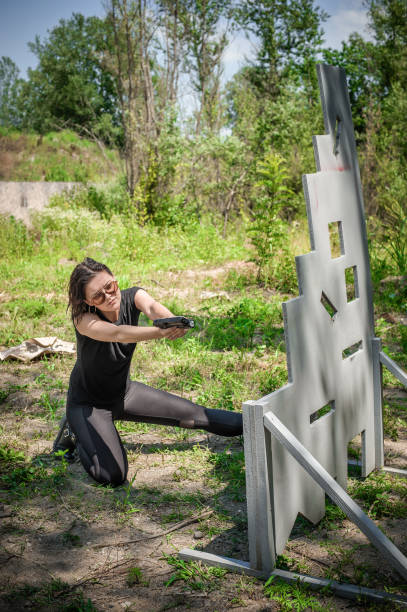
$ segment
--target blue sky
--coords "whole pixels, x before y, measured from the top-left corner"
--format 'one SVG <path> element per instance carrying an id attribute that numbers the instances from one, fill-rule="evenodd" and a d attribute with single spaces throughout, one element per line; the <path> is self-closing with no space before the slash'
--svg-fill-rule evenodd
<path id="1" fill-rule="evenodd" d="M 41 38 L 46 36 L 47 30 L 52 29 L 61 18 L 69 18 L 73 12 L 79 12 L 87 16 L 94 15 L 103 16 L 105 11 L 101 0 L 0 0 L 0 56 L 10 56 L 20 69 L 22 77 L 26 76 L 27 67 L 36 67 L 36 58 L 28 49 L 27 43 L 34 40 L 37 33 Z M 339 48 L 342 40 L 346 39 L 351 32 L 358 31 L 362 36 L 369 38 L 366 29 L 366 10 L 363 6 L 363 0 L 320 0 L 317 4 L 332 16 L 324 25 L 327 46 Z M 245 56 L 250 56 L 254 45 L 242 33 L 235 36 L 224 56 L 224 69 L 225 77 L 229 78 L 244 62 Z"/>

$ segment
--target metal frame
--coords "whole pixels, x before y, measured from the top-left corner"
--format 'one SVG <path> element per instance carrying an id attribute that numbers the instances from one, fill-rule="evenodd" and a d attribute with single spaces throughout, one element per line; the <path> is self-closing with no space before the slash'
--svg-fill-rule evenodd
<path id="1" fill-rule="evenodd" d="M 375 524 L 361 509 L 335 480 L 313 456 L 271 411 L 264 416 L 264 425 L 272 434 L 289 452 L 323 489 L 348 517 L 352 522 L 356 524 L 369 540 L 388 560 L 402 577 L 407 580 L 407 559 L 400 551 L 383 533 Z"/>
<path id="2" fill-rule="evenodd" d="M 399 476 L 407 476 L 407 471 L 384 466 L 382 400 L 382 366 L 386 367 L 406 387 L 407 374 L 382 351 L 381 340 L 374 336 L 373 299 L 361 183 L 345 72 L 340 68 L 321 65 L 317 67 L 326 134 L 313 137 L 317 172 L 303 177 L 312 252 L 296 257 L 299 296 L 283 304 L 287 357 L 288 385 L 256 401 L 247 401 L 243 406 L 243 414 L 250 563 L 188 549 L 178 553 L 185 560 L 195 560 L 260 577 L 276 576 L 289 582 L 301 581 L 316 589 L 329 587 L 339 596 L 381 601 L 389 600 L 406 605 L 405 597 L 275 569 L 276 558 L 283 550 L 298 512 L 316 524 L 325 514 L 325 491 L 389 561 L 402 577 L 407 579 L 407 559 L 346 493 L 347 471 L 347 443 L 361 432 L 362 450 L 361 473 L 364 478 L 375 468 Z M 330 230 L 337 223 L 340 246 L 340 256 L 332 252 Z M 345 280 L 348 267 L 354 269 L 354 297 L 348 297 Z M 331 410 L 324 416 L 318 417 L 320 408 L 331 405 Z M 324 306 L 323 296 L 332 308 L 332 312 Z"/>
<path id="3" fill-rule="evenodd" d="M 288 583 L 295 584 L 301 583 L 313 590 L 327 590 L 338 596 L 349 599 L 358 599 L 380 603 L 391 602 L 407 607 L 407 597 L 393 594 L 383 591 L 376 590 L 326 579 L 314 577 L 299 573 L 276 569 L 269 574 L 252 568 L 248 562 L 235 560 L 230 558 L 191 549 L 184 549 L 179 552 L 178 557 L 186 561 L 201 561 L 207 565 L 220 567 L 232 572 L 240 573 L 261 579 L 265 579 L 273 576 Z"/>

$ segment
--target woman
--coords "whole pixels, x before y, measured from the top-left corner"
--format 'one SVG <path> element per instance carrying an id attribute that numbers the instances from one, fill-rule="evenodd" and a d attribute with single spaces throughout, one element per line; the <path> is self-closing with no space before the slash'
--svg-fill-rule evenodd
<path id="1" fill-rule="evenodd" d="M 69 284 L 69 303 L 77 339 L 77 360 L 71 374 L 67 400 L 67 422 L 63 422 L 54 445 L 54 451 L 65 450 L 72 452 L 76 445 L 80 460 L 85 469 L 97 482 L 117 486 L 126 480 L 128 466 L 126 453 L 114 424 L 115 419 L 201 429 L 224 436 L 242 435 L 242 414 L 227 411 L 208 409 L 185 399 L 131 380 L 129 374 L 131 359 L 137 342 L 164 338 L 171 340 L 182 337 L 187 330 L 177 328 L 139 327 L 138 321 L 141 311 L 152 320 L 174 316 L 168 309 L 156 301 L 143 289 L 135 287 L 120 291 L 117 282 L 108 267 L 87 257 L 72 272 Z"/>

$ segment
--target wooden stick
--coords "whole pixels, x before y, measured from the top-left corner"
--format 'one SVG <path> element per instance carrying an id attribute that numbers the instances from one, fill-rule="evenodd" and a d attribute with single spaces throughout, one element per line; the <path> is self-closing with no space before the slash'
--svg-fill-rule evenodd
<path id="1" fill-rule="evenodd" d="M 118 542 L 114 543 L 107 543 L 94 545 L 92 548 L 97 549 L 107 547 L 125 546 L 129 544 L 141 542 L 141 541 L 155 539 L 166 535 L 172 532 L 180 529 L 186 526 L 199 521 L 208 517 L 213 514 L 214 510 L 210 510 L 201 514 L 197 516 L 191 517 L 180 522 L 168 529 L 157 534 L 150 534 L 136 539 L 125 541 Z"/>

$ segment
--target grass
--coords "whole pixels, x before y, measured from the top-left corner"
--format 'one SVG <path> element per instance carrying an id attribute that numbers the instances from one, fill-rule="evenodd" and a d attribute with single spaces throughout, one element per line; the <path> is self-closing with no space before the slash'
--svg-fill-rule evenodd
<path id="1" fill-rule="evenodd" d="M 349 489 L 350 494 L 360 501 L 371 518 L 393 517 L 394 518 L 407 518 L 407 480 L 395 477 L 383 472 L 373 472 L 364 480 L 350 480 Z"/>
<path id="2" fill-rule="evenodd" d="M 96 143 L 80 137 L 75 133 L 69 130 L 63 130 L 59 132 L 51 132 L 42 137 L 35 134 L 22 134 L 16 131 L 0 129 L 0 149 L 9 153 L 0 164 L 0 180 L 13 181 L 44 181 L 103 182 L 123 171 L 118 153 L 106 149 L 103 156 Z"/>
<path id="3" fill-rule="evenodd" d="M 272 576 L 266 582 L 264 588 L 264 593 L 269 599 L 278 603 L 282 612 L 287 612 L 291 611 L 300 612 L 304 612 L 309 610 L 313 612 L 327 612 L 331 609 L 321 605 L 318 599 L 314 596 L 310 594 L 310 590 L 305 586 L 299 583 L 292 585 L 279 580 Z"/>
<path id="4" fill-rule="evenodd" d="M 165 584 L 166 588 L 170 586 L 174 583 L 180 581 L 184 582 L 184 588 L 193 591 L 199 591 L 208 592 L 214 590 L 219 587 L 219 581 L 224 577 L 227 572 L 224 568 L 206 566 L 200 562 L 188 562 L 171 555 L 165 555 L 164 558 L 169 565 L 176 570 Z"/>
<path id="5" fill-rule="evenodd" d="M 35 219 L 31 232 L 15 221 L 0 217 L 0 273 L 3 279 L 0 300 L 0 345 L 11 346 L 31 336 L 56 336 L 74 341 L 72 325 L 66 310 L 66 286 L 74 263 L 89 255 L 106 262 L 117 275 L 121 287 L 140 285 L 178 314 L 191 314 L 198 325 L 183 339 L 172 342 L 139 343 L 131 368 L 131 378 L 184 396 L 209 407 L 240 411 L 243 401 L 268 394 L 287 383 L 286 358 L 281 303 L 292 296 L 268 290 L 258 284 L 252 268 L 240 265 L 252 257 L 246 240 L 244 225 L 231 226 L 226 240 L 208 219 L 164 231 L 152 226 L 139 227 L 131 218 L 62 200 Z M 22 537 L 26 535 L 24 520 L 31 511 L 50 523 L 44 529 L 55 530 L 65 554 L 86 553 L 88 533 L 109 524 L 120 540 L 121 530 L 138 528 L 138 521 L 148 521 L 147 531 L 162 530 L 211 508 L 214 514 L 181 534 L 190 539 L 197 528 L 203 535 L 196 545 L 205 547 L 217 542 L 223 554 L 247 559 L 244 457 L 240 440 L 215 444 L 198 431 L 126 422 L 116 423 L 129 456 L 129 483 L 117 490 L 90 485 L 79 466 L 68 467 L 65 461 L 51 463 L 45 456 L 56 432 L 74 358 L 54 356 L 32 364 L 4 363 L 1 389 L 0 496 L 16 508 Z M 274 580 L 265 585 L 250 579 L 236 578 L 236 583 L 222 571 L 180 561 L 174 553 L 179 548 L 176 532 L 157 542 L 159 556 L 172 575 L 161 578 L 163 591 L 212 596 L 231 585 L 226 599 L 231 607 L 256 598 L 281 610 L 325 610 L 327 595 L 311 594 L 300 585 L 283 585 Z M 374 585 L 375 569 L 358 561 L 364 550 L 332 542 L 349 524 L 341 511 L 328 501 L 324 520 L 316 527 L 299 516 L 292 536 L 329 542 L 331 576 L 346 579 L 352 566 L 354 582 Z M 390 521 L 406 519 L 406 484 L 387 475 L 373 474 L 367 479 L 349 478 L 349 491 L 374 520 L 380 520 L 385 532 Z M 407 366 L 407 327 L 389 321 L 389 315 L 405 316 L 407 299 L 404 288 L 381 287 L 376 279 L 377 332 L 389 353 L 402 365 Z M 385 436 L 393 441 L 404 440 L 407 421 L 405 400 L 387 397 L 384 409 Z M 44 606 L 59 600 L 65 586 L 48 582 L 15 590 L 13 597 Z M 156 577 L 138 560 L 121 573 L 123 584 L 134 592 L 150 585 Z M 311 560 L 287 550 L 279 559 L 279 566 L 308 573 L 316 572 Z M 70 593 L 65 609 L 93 611 L 95 604 L 85 595 Z M 296 252 L 308 251 L 305 237 L 298 231 L 291 249 Z M 215 268 L 233 260 L 237 264 L 209 277 L 201 269 Z M 398 383 L 385 373 L 384 384 L 390 389 L 397 389 Z M 67 524 L 62 501 L 77 516 Z M 390 581 L 387 588 L 400 588 L 398 581 Z M 358 456 L 359 449 L 352 445 L 351 452 Z"/>
<path id="6" fill-rule="evenodd" d="M 85 599 L 82 592 L 73 593 L 70 585 L 58 579 L 55 579 L 50 582 L 37 586 L 27 584 L 23 586 L 9 591 L 5 596 L 5 600 L 14 604 L 20 601 L 29 601 L 30 608 L 39 609 L 57 609 L 62 612 L 98 612 L 89 598 Z"/>
<path id="7" fill-rule="evenodd" d="M 50 463 L 41 459 L 30 459 L 26 457 L 22 451 L 15 450 L 7 445 L 0 445 L 0 493 L 7 493 L 11 499 L 15 499 L 28 498 L 36 494 L 49 495 L 54 493 L 56 487 L 63 487 L 68 477 L 67 469 L 68 465 L 63 456 L 60 461 Z"/>
<path id="8" fill-rule="evenodd" d="M 130 588 L 136 585 L 147 586 L 149 585 L 149 581 L 143 577 L 143 571 L 138 567 L 132 567 L 128 569 L 127 578 L 127 584 Z"/>

